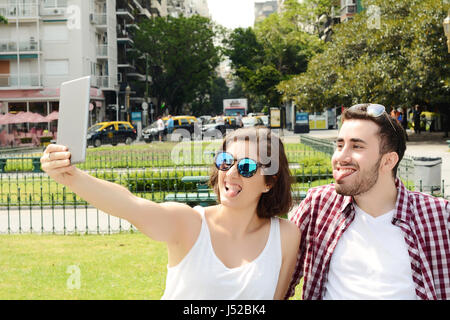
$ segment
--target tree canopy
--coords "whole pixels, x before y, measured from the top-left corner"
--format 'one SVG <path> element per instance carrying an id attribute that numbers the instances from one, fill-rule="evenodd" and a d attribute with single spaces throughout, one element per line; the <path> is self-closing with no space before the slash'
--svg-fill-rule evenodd
<path id="1" fill-rule="evenodd" d="M 216 33 L 215 27 L 210 19 L 195 15 L 191 17 L 158 17 L 146 20 L 139 24 L 135 37 L 135 47 L 137 51 L 136 55 L 141 58 L 146 54 L 148 59 L 148 68 L 152 81 L 150 88 L 150 95 L 156 98 L 159 105 L 163 103 L 168 107 L 171 113 L 177 114 L 181 113 L 185 105 L 203 98 L 210 89 L 212 81 L 215 77 L 215 69 L 220 61 L 220 50 L 213 44 Z M 146 66 L 143 58 L 140 67 Z"/>
<path id="2" fill-rule="evenodd" d="M 366 11 L 356 15 L 353 20 L 336 26 L 332 42 L 328 44 L 324 52 L 317 55 L 309 61 L 307 72 L 282 82 L 277 88 L 283 95 L 283 100 L 292 100 L 303 109 L 318 110 L 340 105 L 348 106 L 355 103 L 366 102 L 375 102 L 389 106 L 411 106 L 415 104 L 425 105 L 442 110 L 449 107 L 450 95 L 449 79 L 450 63 L 442 23 L 449 7 L 440 0 L 402 0 L 393 2 L 389 0 L 365 0 Z"/>
<path id="3" fill-rule="evenodd" d="M 234 74 L 239 80 L 247 96 L 262 105 L 274 106 L 278 107 L 281 103 L 281 96 L 276 86 L 282 81 L 286 80 L 306 70 L 308 62 L 316 53 L 322 51 L 322 43 L 316 36 L 306 33 L 302 28 L 299 22 L 302 18 L 301 13 L 302 7 L 296 0 L 286 0 L 284 9 L 280 14 L 274 13 L 260 22 L 253 28 L 236 28 L 224 42 L 225 48 L 224 52 L 230 59 Z"/>

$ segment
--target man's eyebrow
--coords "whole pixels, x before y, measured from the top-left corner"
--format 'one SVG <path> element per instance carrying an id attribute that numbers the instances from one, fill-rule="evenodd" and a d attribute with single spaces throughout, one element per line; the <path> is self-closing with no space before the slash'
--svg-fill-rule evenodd
<path id="1" fill-rule="evenodd" d="M 355 143 L 362 143 L 367 145 L 367 142 L 362 139 L 358 138 L 352 138 L 351 137 L 350 142 Z M 344 142 L 344 139 L 342 138 L 337 138 L 335 143 Z"/>

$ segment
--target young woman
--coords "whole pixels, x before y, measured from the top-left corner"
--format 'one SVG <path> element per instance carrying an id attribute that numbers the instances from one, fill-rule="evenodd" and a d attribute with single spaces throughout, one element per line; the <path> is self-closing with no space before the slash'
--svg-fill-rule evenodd
<path id="1" fill-rule="evenodd" d="M 166 242 L 168 249 L 168 270 L 165 293 L 161 299 L 283 299 L 295 266 L 300 239 L 298 228 L 292 223 L 274 216 L 287 214 L 292 204 L 288 163 L 281 140 L 265 128 L 238 129 L 225 138 L 221 149 L 216 155 L 210 182 L 218 196 L 218 205 L 205 208 L 199 206 L 194 208 L 178 203 L 157 203 L 137 197 L 123 187 L 91 176 L 70 164 L 70 153 L 65 146 L 51 144 L 47 147 L 41 160 L 43 170 L 57 182 L 65 185 L 92 205 L 107 213 L 127 220 L 153 240 Z"/>

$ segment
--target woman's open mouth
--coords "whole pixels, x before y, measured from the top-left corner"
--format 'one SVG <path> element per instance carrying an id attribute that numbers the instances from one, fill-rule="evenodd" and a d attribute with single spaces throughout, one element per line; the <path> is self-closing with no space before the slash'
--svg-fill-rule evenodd
<path id="1" fill-rule="evenodd" d="M 225 189 L 227 198 L 228 197 L 231 198 L 238 196 L 242 190 L 242 188 L 241 186 L 237 184 L 233 184 L 225 181 L 224 184 Z"/>

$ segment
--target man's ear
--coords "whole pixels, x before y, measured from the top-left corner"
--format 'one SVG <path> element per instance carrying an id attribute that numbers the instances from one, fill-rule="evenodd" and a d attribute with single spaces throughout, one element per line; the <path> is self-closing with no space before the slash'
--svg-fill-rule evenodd
<path id="1" fill-rule="evenodd" d="M 397 153 L 395 152 L 389 152 L 384 155 L 382 162 L 383 167 L 384 167 L 390 171 L 396 166 L 399 160 L 399 157 Z"/>

